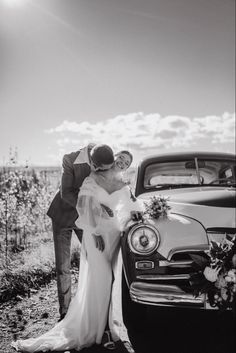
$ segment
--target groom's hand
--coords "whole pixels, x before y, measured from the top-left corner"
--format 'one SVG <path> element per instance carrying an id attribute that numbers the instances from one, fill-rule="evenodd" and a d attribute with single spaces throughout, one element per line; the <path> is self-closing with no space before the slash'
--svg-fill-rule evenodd
<path id="1" fill-rule="evenodd" d="M 143 216 L 142 218 L 142 212 L 138 211 L 131 211 L 130 214 L 132 220 L 134 221 L 138 221 L 142 220 Z"/>
<path id="2" fill-rule="evenodd" d="M 95 245 L 98 250 L 103 252 L 105 248 L 105 243 L 103 237 L 101 235 L 93 234 L 92 234 L 95 241 Z"/>

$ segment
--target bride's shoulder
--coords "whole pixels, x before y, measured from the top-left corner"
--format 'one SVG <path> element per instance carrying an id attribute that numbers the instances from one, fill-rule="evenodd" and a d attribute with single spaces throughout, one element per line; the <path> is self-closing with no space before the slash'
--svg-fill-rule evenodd
<path id="1" fill-rule="evenodd" d="M 127 192 L 127 191 L 129 188 L 127 184 L 124 180 L 120 179 L 115 179 L 117 180 L 113 180 L 113 191 L 115 192 L 119 192 L 124 193 L 122 192 Z"/>
<path id="2" fill-rule="evenodd" d="M 84 180 L 82 184 L 82 189 L 94 189 L 97 185 L 95 180 L 92 175 L 88 175 L 90 176 L 87 176 Z"/>
<path id="3" fill-rule="evenodd" d="M 94 181 L 94 180 L 91 175 L 91 174 L 85 178 L 83 182 L 83 184 L 93 183 Z"/>

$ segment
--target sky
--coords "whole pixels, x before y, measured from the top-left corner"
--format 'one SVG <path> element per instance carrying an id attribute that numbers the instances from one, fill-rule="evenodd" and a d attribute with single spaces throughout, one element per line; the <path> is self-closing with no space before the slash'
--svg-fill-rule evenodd
<path id="1" fill-rule="evenodd" d="M 134 164 L 149 154 L 194 150 L 235 152 L 235 0 L 4 0 L 0 0 L 0 166 L 9 164 L 9 156 L 17 150 L 19 163 L 37 165 L 60 165 L 63 154 L 75 151 L 91 142 L 110 144 L 115 152 L 127 148 L 134 154 Z"/>

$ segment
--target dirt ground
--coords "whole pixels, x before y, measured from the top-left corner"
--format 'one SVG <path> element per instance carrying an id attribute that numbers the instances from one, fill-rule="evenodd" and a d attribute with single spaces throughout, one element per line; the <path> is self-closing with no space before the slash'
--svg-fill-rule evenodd
<path id="1" fill-rule="evenodd" d="M 21 338 L 35 337 L 47 331 L 54 326 L 58 319 L 58 305 L 56 280 L 52 280 L 50 284 L 42 288 L 38 291 L 32 290 L 29 297 L 25 298 L 19 296 L 17 300 L 6 303 L 0 306 L 0 353 L 12 353 L 16 351 L 10 346 L 11 341 Z M 114 311 L 114 318 L 119 326 L 120 339 L 127 342 L 123 345 L 123 343 L 116 352 L 134 352 L 129 344 L 126 330 L 122 322 L 120 286 L 120 276 L 118 276 L 114 289 L 115 294 Z M 78 271 L 72 270 L 72 293 L 74 293 L 77 287 Z M 96 347 L 91 350 L 86 350 L 86 352 L 103 352 Z"/>

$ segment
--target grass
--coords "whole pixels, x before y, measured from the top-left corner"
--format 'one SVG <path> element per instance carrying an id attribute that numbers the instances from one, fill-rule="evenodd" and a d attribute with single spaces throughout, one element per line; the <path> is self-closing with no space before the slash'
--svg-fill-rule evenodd
<path id="1" fill-rule="evenodd" d="M 0 304 L 14 299 L 19 298 L 17 297 L 30 296 L 31 289 L 36 290 L 50 282 L 56 276 L 55 265 L 54 245 L 51 236 L 44 236 L 34 239 L 34 242 L 30 248 L 18 253 L 9 253 L 7 264 L 3 261 L 3 256 L 1 256 L 2 260 L 0 263 Z M 79 258 L 80 249 L 77 242 L 72 240 L 71 265 L 73 267 L 79 267 Z"/>

